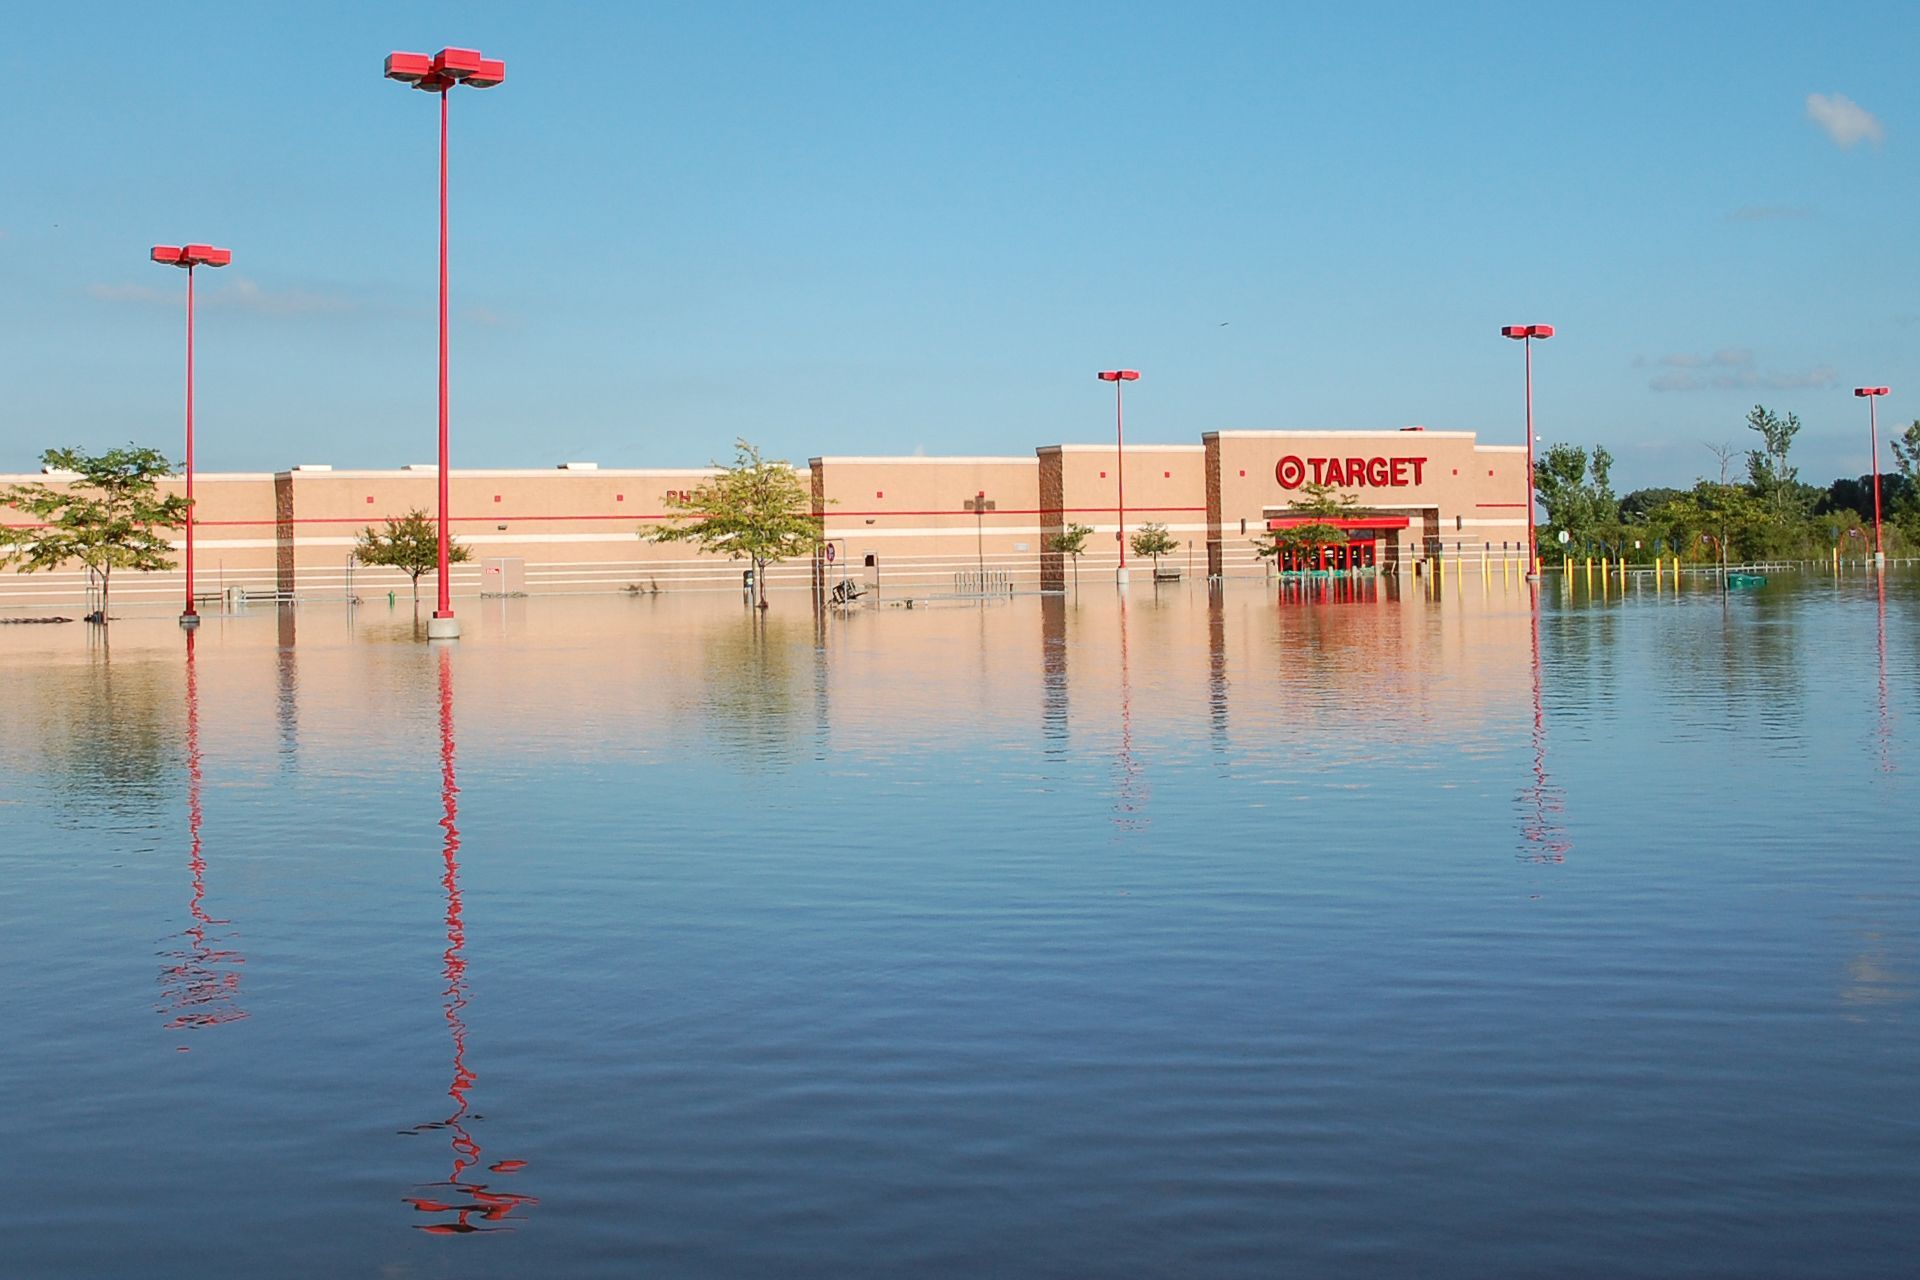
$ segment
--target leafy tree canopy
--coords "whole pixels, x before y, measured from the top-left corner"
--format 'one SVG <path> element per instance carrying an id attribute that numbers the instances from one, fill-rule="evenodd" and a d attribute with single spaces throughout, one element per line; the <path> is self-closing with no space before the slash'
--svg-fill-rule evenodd
<path id="1" fill-rule="evenodd" d="M 16 564 L 26 573 L 78 561 L 98 575 L 103 588 L 99 621 L 108 619 L 107 601 L 113 569 L 150 571 L 173 568 L 171 542 L 158 531 L 184 524 L 189 506 L 182 495 L 160 496 L 157 480 L 172 473 L 168 460 L 157 450 L 132 445 L 95 455 L 77 448 L 49 449 L 41 457 L 46 468 L 65 474 L 59 487 L 44 482 L 16 485 L 0 490 L 0 501 L 34 520 L 33 526 L 0 529 L 0 563 Z"/>
<path id="2" fill-rule="evenodd" d="M 1047 541 L 1047 550 L 1057 553 L 1075 557 L 1085 553 L 1088 540 L 1093 531 L 1091 526 L 1079 523 L 1073 523 L 1066 526 L 1061 533 L 1050 536 Z"/>
<path id="3" fill-rule="evenodd" d="M 1776 519 L 1786 519 L 1799 510 L 1800 496 L 1797 484 L 1797 468 L 1789 465 L 1788 459 L 1793 439 L 1802 427 L 1796 413 L 1789 413 L 1783 418 L 1759 404 L 1748 413 L 1746 424 L 1748 429 L 1762 436 L 1763 448 L 1748 452 L 1748 473 L 1754 494 L 1769 507 Z"/>
<path id="4" fill-rule="evenodd" d="M 704 551 L 752 561 L 759 607 L 766 607 L 766 566 L 812 553 L 822 540 L 823 518 L 814 512 L 809 485 L 786 463 L 763 459 L 757 446 L 737 438 L 733 463 L 683 497 L 669 496 L 667 506 L 690 517 L 643 528 L 642 535 L 660 542 L 692 542 Z"/>
<path id="5" fill-rule="evenodd" d="M 1535 461 L 1534 490 L 1541 505 L 1546 509 L 1547 521 L 1537 529 L 1542 545 L 1557 544 L 1559 531 L 1568 532 L 1570 546 L 1584 547 L 1619 523 L 1619 505 L 1610 486 L 1611 453 L 1597 444 L 1591 452 L 1576 445 L 1556 443 Z"/>
<path id="6" fill-rule="evenodd" d="M 354 552 L 361 564 L 394 568 L 408 574 L 417 600 L 419 579 L 427 573 L 438 573 L 438 525 L 421 508 L 413 508 L 402 517 L 386 519 L 384 530 L 365 527 Z M 448 559 L 450 564 L 467 562 L 471 558 L 469 549 L 449 536 Z"/>
<path id="7" fill-rule="evenodd" d="M 1135 555 L 1150 557 L 1158 569 L 1158 560 L 1162 555 L 1170 554 L 1178 549 L 1178 542 L 1170 534 L 1164 524 L 1151 522 L 1142 525 L 1131 538 L 1129 544 Z"/>

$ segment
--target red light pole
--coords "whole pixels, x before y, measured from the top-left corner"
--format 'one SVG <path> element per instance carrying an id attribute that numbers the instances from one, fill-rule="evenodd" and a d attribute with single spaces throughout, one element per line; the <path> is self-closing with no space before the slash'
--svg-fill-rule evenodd
<path id="1" fill-rule="evenodd" d="M 194 380 L 194 270 L 196 266 L 223 267 L 231 262 L 231 251 L 203 244 L 181 246 L 162 245 L 151 247 L 150 256 L 153 262 L 186 269 L 187 273 L 185 415 L 185 474 L 187 509 L 185 529 L 185 605 L 179 620 L 181 626 L 190 630 L 199 625 L 194 592 Z"/>
<path id="2" fill-rule="evenodd" d="M 1535 533 L 1534 464 L 1533 450 L 1534 436 L 1531 391 L 1531 341 L 1535 339 L 1545 340 L 1555 335 L 1552 325 L 1535 324 L 1503 326 L 1501 330 L 1502 335 L 1511 339 L 1523 341 L 1525 349 L 1527 497 L 1526 502 L 1527 520 L 1528 578 L 1537 578 L 1539 565 L 1537 542 Z"/>
<path id="3" fill-rule="evenodd" d="M 504 61 L 484 59 L 477 50 L 446 48 L 432 56 L 401 52 L 389 53 L 385 63 L 385 77 L 440 95 L 439 234 L 439 278 L 438 521 L 437 606 L 428 626 L 428 638 L 453 639 L 460 635 L 450 602 L 448 547 L 449 465 L 448 436 L 448 410 L 447 93 L 456 83 L 478 88 L 494 87 L 504 80 Z"/>
<path id="4" fill-rule="evenodd" d="M 1876 387 L 1861 387 L 1854 390 L 1855 396 L 1868 399 L 1870 412 L 1870 435 L 1875 534 L 1875 567 L 1884 567 L 1884 552 L 1882 540 L 1880 479 L 1877 457 L 1877 425 L 1876 398 L 1889 395 L 1890 387 L 1880 386 Z"/>
<path id="5" fill-rule="evenodd" d="M 1138 380 L 1141 374 L 1136 370 L 1121 369 L 1097 372 L 1099 380 L 1114 383 L 1116 393 L 1116 474 L 1119 559 L 1116 581 L 1119 586 L 1125 587 L 1130 579 L 1126 563 L 1126 547 L 1124 493 L 1124 451 L 1122 397 L 1124 383 Z"/>

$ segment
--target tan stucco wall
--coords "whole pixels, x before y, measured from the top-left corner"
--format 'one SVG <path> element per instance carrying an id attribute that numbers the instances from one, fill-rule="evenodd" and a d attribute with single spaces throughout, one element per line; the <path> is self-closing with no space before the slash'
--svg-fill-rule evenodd
<path id="1" fill-rule="evenodd" d="M 1119 558 L 1119 467 L 1111 444 L 1058 444 L 1024 457 L 819 457 L 807 465 L 836 561 L 782 564 L 769 575 L 775 588 L 862 576 L 925 592 L 975 590 L 982 565 L 991 590 L 1059 587 L 1070 568 L 1044 555 L 1046 537 L 1075 522 L 1095 529 L 1079 573 L 1111 573 Z M 1421 460 L 1419 482 L 1393 485 L 1342 484 L 1366 509 L 1410 518 L 1401 544 L 1407 560 L 1427 552 L 1429 531 L 1448 556 L 1476 557 L 1484 543 L 1518 545 L 1525 531 L 1527 490 L 1523 447 L 1479 445 L 1471 432 L 1387 431 L 1209 432 L 1199 444 L 1128 444 L 1125 453 L 1125 533 L 1151 522 L 1164 523 L 1181 548 L 1163 563 L 1198 576 L 1210 571 L 1238 575 L 1265 573 L 1249 540 L 1300 493 L 1281 484 L 1275 466 L 1283 456 Z M 455 595 L 477 596 L 489 581 L 485 562 L 498 557 L 521 559 L 529 594 L 740 589 L 740 563 L 642 539 L 641 527 L 668 519 L 667 493 L 695 488 L 711 469 L 456 470 L 450 478 L 452 532 L 474 557 L 451 572 Z M 289 590 L 304 598 L 345 597 L 348 555 L 361 529 L 415 509 L 436 510 L 437 475 L 431 467 L 390 471 L 293 469 L 275 474 L 204 474 L 196 478 L 198 591 L 204 596 L 237 586 L 254 593 Z M 0 569 L 0 609 L 83 601 L 85 574 L 78 567 L 30 576 Z M 182 595 L 182 572 L 119 576 L 116 603 L 165 605 Z M 356 568 L 352 590 L 363 598 L 407 590 L 405 577 L 393 571 Z M 977 516 L 966 504 L 983 491 L 993 508 Z M 0 524 L 22 525 L 19 513 L 0 508 Z M 44 478 L 0 475 L 0 485 Z"/>

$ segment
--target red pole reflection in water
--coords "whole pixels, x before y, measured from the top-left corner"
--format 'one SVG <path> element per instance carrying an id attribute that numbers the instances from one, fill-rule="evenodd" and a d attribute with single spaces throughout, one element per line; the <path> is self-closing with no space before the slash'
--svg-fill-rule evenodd
<path id="1" fill-rule="evenodd" d="M 465 1126 L 470 1113 L 469 1092 L 478 1077 L 465 1063 L 466 1027 L 462 1014 L 467 1002 L 464 917 L 458 878 L 460 846 L 451 663 L 452 651 L 444 646 L 438 652 L 439 714 L 444 868 L 441 883 L 446 892 L 446 948 L 443 955 L 444 998 L 443 1014 L 453 1045 L 452 1076 L 447 1093 L 454 1106 L 446 1120 L 416 1126 L 404 1133 L 448 1129 L 452 1159 L 449 1177 L 443 1182 L 422 1184 L 418 1190 L 441 1189 L 446 1198 L 417 1195 L 402 1199 L 418 1213 L 453 1217 L 414 1225 L 418 1231 L 448 1235 L 513 1230 L 496 1224 L 514 1219 L 515 1210 L 538 1203 L 537 1196 L 491 1191 L 487 1183 L 464 1181 L 463 1177 L 480 1162 L 482 1148 Z M 489 1172 L 506 1175 L 525 1169 L 525 1160 L 500 1160 L 487 1167 Z"/>
<path id="2" fill-rule="evenodd" d="M 165 960 L 159 979 L 163 998 L 157 1010 L 173 1015 L 165 1025 L 168 1029 L 208 1027 L 245 1019 L 248 1013 L 238 1006 L 239 968 L 245 957 L 237 950 L 221 945 L 222 940 L 211 932 L 231 922 L 211 917 L 205 909 L 205 864 L 202 835 L 202 756 L 200 746 L 194 630 L 185 632 L 186 650 L 184 680 L 186 757 L 188 786 L 189 863 L 192 891 L 189 904 L 190 926 L 176 936 L 186 945 L 161 954 Z"/>
<path id="3" fill-rule="evenodd" d="M 1530 603 L 1529 617 L 1531 654 L 1533 778 L 1525 793 L 1528 812 L 1522 826 L 1523 843 L 1521 858 L 1534 863 L 1563 863 L 1571 846 L 1561 822 L 1564 812 L 1564 795 L 1551 783 L 1546 768 L 1546 729 L 1542 691 L 1542 671 L 1539 628 L 1539 581 L 1531 580 L 1528 584 Z"/>
<path id="4" fill-rule="evenodd" d="M 1119 775 L 1116 799 L 1116 827 L 1125 830 L 1142 830 L 1151 822 L 1144 814 L 1147 789 L 1132 748 L 1131 721 L 1131 695 L 1126 600 L 1123 594 L 1119 601 L 1119 688 L 1120 744 L 1117 763 Z"/>
<path id="5" fill-rule="evenodd" d="M 1880 750 L 1880 766 L 1883 773 L 1895 772 L 1891 755 L 1891 728 L 1887 678 L 1887 655 L 1885 572 L 1882 568 L 1877 575 L 1878 734 Z"/>

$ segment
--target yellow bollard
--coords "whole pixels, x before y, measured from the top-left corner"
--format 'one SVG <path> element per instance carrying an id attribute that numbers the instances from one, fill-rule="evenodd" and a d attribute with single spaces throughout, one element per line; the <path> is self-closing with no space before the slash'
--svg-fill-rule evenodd
<path id="1" fill-rule="evenodd" d="M 1840 558 L 1837 543 L 1833 550 L 1833 568 L 1834 576 L 1838 579 L 1840 568 Z"/>

